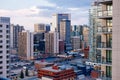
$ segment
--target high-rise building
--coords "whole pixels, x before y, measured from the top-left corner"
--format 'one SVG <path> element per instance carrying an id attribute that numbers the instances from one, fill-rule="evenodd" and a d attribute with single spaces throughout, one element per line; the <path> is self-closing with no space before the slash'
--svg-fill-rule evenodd
<path id="1" fill-rule="evenodd" d="M 44 24 L 40 23 L 42 24 L 34 24 L 34 32 L 38 32 L 43 33 L 51 31 L 50 30 L 50 25 Z"/>
<path id="2" fill-rule="evenodd" d="M 34 58 L 40 58 L 42 56 L 39 56 L 43 53 L 45 53 L 45 44 L 44 35 L 45 33 L 34 32 Z"/>
<path id="3" fill-rule="evenodd" d="M 54 14 L 52 17 L 53 21 L 52 22 L 52 31 L 55 31 L 60 32 L 60 24 L 61 20 L 65 19 L 68 20 L 72 20 L 70 18 L 70 14 L 65 14 L 61 13 L 63 14 Z"/>
<path id="4" fill-rule="evenodd" d="M 11 31 L 11 48 L 17 50 L 18 50 L 18 40 L 19 32 L 22 32 L 24 30 L 24 26 L 21 26 L 17 24 L 17 25 L 12 24 L 10 28 L 11 28 L 10 31 L 11 29 L 10 33 Z"/>
<path id="5" fill-rule="evenodd" d="M 92 24 L 96 23 L 98 23 L 94 25 L 96 26 L 93 26 L 93 28 L 95 27 L 95 38 L 94 36 L 92 37 L 97 39 L 96 40 L 96 44 L 92 46 L 96 46 L 95 54 L 96 55 L 92 57 L 95 57 L 94 62 L 97 65 L 94 65 L 96 70 L 98 70 L 100 75 L 99 77 L 103 78 L 101 79 L 104 80 L 111 80 L 112 76 L 112 0 L 97 0 L 97 5 L 94 6 L 97 6 L 97 20 L 95 22 L 95 18 Z M 113 80 L 117 80 L 115 77 Z M 114 69 L 116 72 L 117 70 L 116 68 L 116 70 Z M 94 12 L 95 13 L 96 15 L 96 12 Z M 116 57 L 115 59 L 117 59 Z"/>
<path id="6" fill-rule="evenodd" d="M 71 37 L 72 46 L 73 50 L 76 50 L 81 49 L 80 46 L 81 45 L 80 40 L 80 36 L 75 36 Z"/>
<path id="7" fill-rule="evenodd" d="M 28 31 L 24 31 L 19 33 L 18 42 L 18 54 L 20 58 L 27 60 L 33 59 L 34 58 L 33 55 L 33 33 L 32 33 Z"/>
<path id="8" fill-rule="evenodd" d="M 92 3 L 92 6 L 89 11 L 89 26 L 90 24 L 89 29 L 89 49 L 90 47 L 89 53 L 89 57 L 90 61 L 96 61 L 96 35 L 97 29 L 96 31 L 97 27 L 96 27 L 98 23 L 97 21 L 98 21 L 97 15 L 97 11 L 98 7 L 97 8 L 98 4 L 96 0 L 95 2 Z"/>
<path id="9" fill-rule="evenodd" d="M 65 50 L 68 51 L 72 49 L 71 42 L 71 21 L 69 20 L 64 19 L 60 21 L 60 39 L 64 41 L 65 43 Z"/>
<path id="10" fill-rule="evenodd" d="M 8 77 L 9 75 L 9 61 L 10 47 L 10 18 L 8 17 L 0 17 L 0 77 Z"/>
<path id="11" fill-rule="evenodd" d="M 119 73 L 120 75 L 120 68 L 119 70 L 120 64 L 120 20 L 119 22 L 120 18 L 120 10 L 119 3 L 120 5 L 120 0 L 110 0 L 113 1 L 113 22 L 112 20 L 113 24 L 112 31 L 113 29 L 112 38 L 112 54 L 113 52 L 112 57 L 112 80 L 119 80 L 120 78 Z"/>
<path id="12" fill-rule="evenodd" d="M 59 36 L 58 32 L 48 32 L 50 33 L 45 33 L 45 53 L 56 54 L 54 53 L 59 53 Z"/>
<path id="13" fill-rule="evenodd" d="M 79 36 L 79 37 L 83 35 L 83 26 L 81 25 L 72 25 L 71 28 L 71 37 L 75 36 Z"/>

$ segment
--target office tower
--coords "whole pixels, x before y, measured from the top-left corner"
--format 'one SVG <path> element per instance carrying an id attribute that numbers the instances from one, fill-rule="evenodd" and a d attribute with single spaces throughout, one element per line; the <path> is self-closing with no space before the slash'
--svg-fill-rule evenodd
<path id="1" fill-rule="evenodd" d="M 74 36 L 72 37 L 71 38 L 72 46 L 73 50 L 79 50 L 80 48 L 81 43 L 80 42 L 80 36 Z"/>
<path id="2" fill-rule="evenodd" d="M 60 21 L 60 39 L 64 41 L 65 43 L 65 50 L 68 51 L 72 49 L 71 42 L 70 38 L 71 40 L 70 36 L 71 37 L 70 33 L 71 35 L 71 21 L 69 20 L 64 19 Z"/>
<path id="3" fill-rule="evenodd" d="M 10 31 L 11 29 L 10 33 L 11 31 L 10 35 L 11 33 L 11 48 L 17 51 L 18 49 L 18 36 L 20 31 L 21 33 L 24 29 L 24 26 L 21 26 L 17 24 L 18 25 L 11 24 Z"/>
<path id="4" fill-rule="evenodd" d="M 96 70 L 100 71 L 99 75 L 100 74 L 99 78 L 100 76 L 102 79 L 103 80 L 111 80 L 112 74 L 112 0 L 97 0 L 97 25 L 95 26 L 96 28 L 96 38 L 95 36 L 96 40 L 96 48 L 95 65 L 96 63 L 95 68 Z M 115 80 L 117 79 L 112 79 Z"/>
<path id="5" fill-rule="evenodd" d="M 0 17 L 0 77 L 8 77 L 9 75 L 9 61 L 10 47 L 10 18 L 8 17 Z"/>
<path id="6" fill-rule="evenodd" d="M 34 24 L 34 32 L 41 32 L 39 33 L 49 32 L 50 30 L 50 25 L 45 24 L 41 23 L 39 24 Z"/>
<path id="7" fill-rule="evenodd" d="M 33 34 L 34 38 L 33 36 L 34 40 L 34 58 L 36 59 L 42 57 L 40 55 L 44 53 L 45 53 L 45 44 L 44 35 L 45 33 L 34 32 L 34 36 Z"/>
<path id="8" fill-rule="evenodd" d="M 21 59 L 23 59 L 28 60 L 33 59 L 33 33 L 32 33 L 28 31 L 24 31 L 19 33 L 18 42 L 18 54 Z"/>
<path id="9" fill-rule="evenodd" d="M 54 14 L 52 17 L 53 21 L 52 22 L 52 31 L 57 31 L 59 34 L 60 30 L 60 24 L 61 20 L 65 19 L 68 20 L 72 20 L 70 18 L 70 14 L 66 14 L 62 13 L 63 14 Z"/>
<path id="10" fill-rule="evenodd" d="M 54 53 L 59 53 L 59 36 L 58 32 L 48 32 L 50 33 L 45 33 L 45 53 L 56 54 Z"/>
<path id="11" fill-rule="evenodd" d="M 119 76 L 120 72 L 120 68 L 119 70 L 120 64 L 120 10 L 119 3 L 120 5 L 120 0 L 110 0 L 113 1 L 113 25 L 112 30 L 113 28 L 112 38 L 113 36 L 112 41 L 112 54 L 113 52 L 112 57 L 112 80 L 119 80 L 120 78 L 120 74 Z"/>

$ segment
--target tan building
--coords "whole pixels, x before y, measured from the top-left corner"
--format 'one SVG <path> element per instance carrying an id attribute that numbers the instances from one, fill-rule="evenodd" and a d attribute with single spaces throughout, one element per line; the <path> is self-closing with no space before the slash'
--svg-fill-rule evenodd
<path id="1" fill-rule="evenodd" d="M 88 43 L 89 39 L 89 36 L 88 38 L 89 34 L 89 28 L 86 26 L 84 26 L 83 29 L 83 39 L 84 39 L 82 43 L 83 43 L 83 48 L 85 48 L 89 46 L 89 41 Z"/>
<path id="2" fill-rule="evenodd" d="M 59 37 L 58 32 L 48 32 L 50 33 L 45 33 L 45 53 L 51 53 L 51 54 L 55 53 L 59 53 Z"/>
<path id="3" fill-rule="evenodd" d="M 113 0 L 113 25 L 112 29 L 113 27 L 113 32 L 112 37 L 113 35 L 112 40 L 112 54 L 113 52 L 112 57 L 112 80 L 120 80 L 120 74 L 119 76 L 120 72 L 120 0 Z"/>
<path id="4" fill-rule="evenodd" d="M 18 44 L 18 54 L 20 58 L 27 60 L 33 59 L 33 34 L 30 32 L 28 31 L 24 31 L 19 33 Z"/>
<path id="5" fill-rule="evenodd" d="M 34 32 L 39 32 L 44 33 L 46 30 L 46 25 L 44 24 L 34 24 Z"/>
<path id="6" fill-rule="evenodd" d="M 80 49 L 80 37 L 78 36 L 73 36 L 71 39 L 72 44 L 72 48 L 75 50 Z"/>

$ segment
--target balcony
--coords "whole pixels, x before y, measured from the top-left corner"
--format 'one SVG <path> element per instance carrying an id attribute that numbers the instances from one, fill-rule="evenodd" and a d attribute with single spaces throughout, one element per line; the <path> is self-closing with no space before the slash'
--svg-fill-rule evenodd
<path id="1" fill-rule="evenodd" d="M 112 0 L 98 0 L 99 3 L 107 4 L 112 3 Z"/>
<path id="2" fill-rule="evenodd" d="M 98 35 L 99 33 L 108 34 L 112 34 L 112 27 L 98 27 L 97 30 Z"/>
<path id="3" fill-rule="evenodd" d="M 97 43 L 97 49 L 103 49 L 108 50 L 112 50 L 112 42 L 110 45 L 110 42 L 108 46 L 107 44 L 109 43 L 103 42 L 99 43 Z"/>
<path id="4" fill-rule="evenodd" d="M 112 10 L 110 11 L 104 10 L 106 11 L 99 11 L 98 14 L 98 18 L 103 19 L 109 19 L 110 18 L 111 20 L 112 16 Z"/>

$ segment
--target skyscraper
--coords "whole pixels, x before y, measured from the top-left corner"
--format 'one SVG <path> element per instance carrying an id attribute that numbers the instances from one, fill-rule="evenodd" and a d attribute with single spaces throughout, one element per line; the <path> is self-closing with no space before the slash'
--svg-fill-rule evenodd
<path id="1" fill-rule="evenodd" d="M 115 55 L 114 53 L 112 54 L 112 0 L 97 0 L 95 7 L 96 5 L 97 7 L 97 16 L 94 16 L 91 18 L 95 20 L 92 22 L 93 29 L 95 26 L 94 32 L 95 30 L 95 36 L 92 37 L 97 39 L 95 41 L 96 45 L 93 44 L 93 46 L 96 46 L 96 48 L 93 53 L 95 52 L 95 56 L 92 56 L 96 59 L 93 60 L 93 63 L 97 64 L 93 66 L 98 67 L 96 68 L 95 69 L 101 72 L 99 73 L 100 75 L 99 77 L 103 78 L 101 79 L 104 80 L 111 80 L 112 76 L 112 55 Z M 116 78 L 112 80 L 117 80 Z M 96 14 L 96 10 L 94 13 Z M 98 19 L 95 19 L 96 18 Z M 114 39 L 114 36 L 113 37 Z"/>
<path id="2" fill-rule="evenodd" d="M 57 30 L 55 31 L 60 32 L 60 24 L 61 20 L 65 19 L 68 20 L 72 20 L 70 18 L 70 14 L 54 14 L 52 17 L 53 21 L 52 22 L 52 31 L 53 31 Z"/>
<path id="3" fill-rule="evenodd" d="M 24 30 L 24 26 L 21 26 L 17 24 L 18 25 L 11 24 L 10 31 L 11 29 L 11 34 L 10 32 L 11 36 L 11 48 L 17 50 L 18 50 L 18 40 L 19 32 L 22 32 Z"/>
<path id="4" fill-rule="evenodd" d="M 58 32 L 48 32 L 50 33 L 45 33 L 45 53 L 56 54 L 54 53 L 59 53 L 59 36 Z"/>
<path id="5" fill-rule="evenodd" d="M 33 33 L 32 33 L 28 31 L 24 31 L 19 33 L 18 44 L 18 54 L 20 58 L 27 60 L 33 59 L 34 58 L 33 55 L 34 57 L 33 50 Z"/>
<path id="6" fill-rule="evenodd" d="M 64 41 L 65 43 L 65 50 L 68 51 L 72 49 L 71 42 L 71 21 L 70 20 L 62 19 L 60 22 L 60 39 Z"/>
<path id="7" fill-rule="evenodd" d="M 0 77 L 8 77 L 9 75 L 8 76 L 9 72 L 9 61 L 10 47 L 10 18 L 8 17 L 0 17 Z"/>

